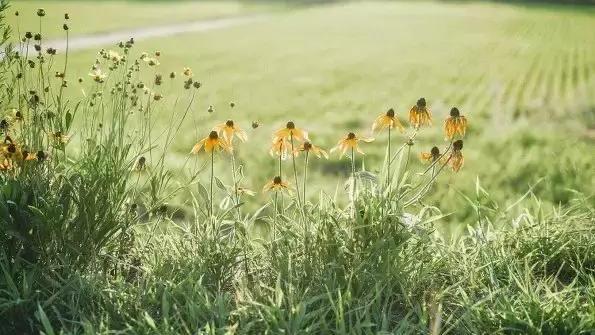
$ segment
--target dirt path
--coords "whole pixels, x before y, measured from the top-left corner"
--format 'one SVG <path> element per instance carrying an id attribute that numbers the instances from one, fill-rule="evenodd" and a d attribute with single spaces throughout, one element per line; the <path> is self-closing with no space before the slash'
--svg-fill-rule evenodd
<path id="1" fill-rule="evenodd" d="M 144 27 L 96 34 L 75 36 L 70 38 L 69 45 L 69 50 L 72 51 L 90 49 L 117 43 L 121 41 L 125 41 L 133 37 L 136 41 L 152 38 L 169 36 L 193 32 L 203 32 L 241 25 L 260 20 L 264 18 L 264 15 L 248 16 L 203 20 L 192 22 L 186 22 L 178 24 L 172 24 L 150 27 Z M 45 47 L 52 47 L 63 52 L 66 48 L 66 39 L 56 39 L 43 42 Z"/>

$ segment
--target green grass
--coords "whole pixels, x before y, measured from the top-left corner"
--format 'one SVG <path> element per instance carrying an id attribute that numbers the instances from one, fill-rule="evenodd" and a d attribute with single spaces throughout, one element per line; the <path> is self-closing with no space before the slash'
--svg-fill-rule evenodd
<path id="1" fill-rule="evenodd" d="M 64 36 L 62 25 L 64 21 L 64 13 L 68 12 L 70 16 L 69 25 L 71 30 L 77 34 L 91 34 L 159 25 L 234 16 L 245 15 L 264 10 L 267 6 L 259 4 L 242 3 L 237 1 L 209 1 L 191 2 L 183 1 L 153 2 L 148 5 L 146 2 L 128 1 L 68 1 L 49 1 L 17 0 L 11 2 L 11 12 L 8 16 L 10 24 L 16 29 L 18 22 L 22 32 L 39 29 L 39 19 L 36 14 L 38 8 L 45 8 L 46 14 L 43 25 L 43 34 L 49 38 L 60 38 Z M 12 15 L 16 11 L 20 12 L 18 19 Z"/>
<path id="2" fill-rule="evenodd" d="M 31 67 L 26 59 L 10 53 L 0 60 L 0 107 L 4 140 L 0 145 L 0 321 L 0 333 L 101 334 L 589 334 L 595 332 L 595 214 L 592 145 L 595 70 L 593 13 L 575 8 L 473 4 L 360 2 L 329 5 L 271 14 L 254 23 L 210 32 L 143 41 L 118 52 L 129 54 L 128 63 L 118 65 L 89 51 L 69 55 L 68 88 L 62 92 L 54 71 L 62 71 L 62 54 Z M 389 172 L 383 158 L 387 133 L 378 134 L 376 142 L 360 144 L 368 154 L 353 167 L 348 159 L 310 160 L 309 198 L 304 207 L 295 195 L 259 194 L 235 211 L 233 197 L 223 184 L 233 184 L 229 154 L 218 154 L 212 171 L 208 154 L 189 156 L 190 147 L 216 124 L 231 117 L 248 130 L 249 142 L 236 145 L 243 185 L 257 190 L 276 173 L 276 159 L 267 155 L 272 132 L 291 120 L 310 131 L 313 142 L 328 149 L 350 129 L 366 135 L 375 116 L 394 106 L 401 119 L 420 96 L 427 97 L 437 125 L 420 130 L 412 146 L 404 146 Z M 467 163 L 459 173 L 420 165 L 418 155 L 433 145 L 445 146 L 441 122 L 455 104 L 471 122 L 462 150 Z M 104 84 L 93 83 L 87 72 L 96 56 L 103 71 L 115 66 Z M 143 51 L 161 50 L 160 67 L 149 67 L 143 60 L 129 68 Z M 202 87 L 183 89 L 182 67 L 191 66 Z M 139 88 L 141 83 L 166 97 L 156 102 Z M 43 150 L 45 159 L 24 160 L 25 151 Z M 283 165 L 283 177 L 293 182 L 291 160 Z M 56 131 L 71 135 L 68 144 L 55 139 Z M 163 85 L 153 86 L 155 72 L 163 73 Z M 146 158 L 146 168 L 137 169 L 140 156 Z M 14 107 L 23 114 L 22 120 L 15 119 Z M 392 150 L 407 139 L 401 134 Z M 177 79 L 169 80 L 169 71 L 177 71 Z M 251 131 L 253 119 L 263 124 Z M 75 82 L 79 75 L 86 79 L 81 86 Z M 382 182 L 390 172 L 392 183 Z"/>

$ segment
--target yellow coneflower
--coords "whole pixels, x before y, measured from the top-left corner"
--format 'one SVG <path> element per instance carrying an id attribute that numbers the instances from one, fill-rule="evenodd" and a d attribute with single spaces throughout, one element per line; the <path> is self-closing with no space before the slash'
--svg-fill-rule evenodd
<path id="1" fill-rule="evenodd" d="M 1 151 L 2 155 L 6 158 L 12 159 L 17 158 L 21 158 L 20 155 L 20 151 L 16 145 L 11 141 L 7 143 L 5 142 L 1 147 Z"/>
<path id="2" fill-rule="evenodd" d="M 312 153 L 317 156 L 316 157 L 320 158 L 324 157 L 324 158 L 328 159 L 329 157 L 328 153 L 324 150 L 308 141 L 306 141 L 303 143 L 294 150 L 294 155 L 298 156 L 300 152 Z"/>
<path id="3" fill-rule="evenodd" d="M 9 171 L 13 169 L 14 167 L 14 166 L 11 159 L 7 158 L 3 158 L 5 159 L 0 160 L 0 171 Z"/>
<path id="4" fill-rule="evenodd" d="M 281 176 L 276 176 L 270 181 L 265 184 L 262 191 L 264 192 L 275 191 L 289 191 L 290 187 L 288 183 L 282 180 Z"/>
<path id="5" fill-rule="evenodd" d="M 23 160 L 28 161 L 34 161 L 38 160 L 38 155 L 37 157 L 36 153 L 33 153 L 26 150 L 25 149 L 22 153 Z"/>
<path id="6" fill-rule="evenodd" d="M 435 146 L 431 148 L 430 152 L 422 152 L 420 155 L 421 160 L 429 162 L 434 162 L 439 159 L 441 155 L 438 147 Z"/>
<path id="7" fill-rule="evenodd" d="M 236 124 L 235 124 L 233 120 L 227 120 L 226 122 L 218 125 L 213 128 L 214 131 L 216 131 L 225 139 L 230 143 L 232 143 L 234 136 L 243 142 L 247 141 L 247 136 L 246 132 L 242 129 Z"/>
<path id="8" fill-rule="evenodd" d="M 269 151 L 269 154 L 274 157 L 280 157 L 280 159 L 285 160 L 287 157 L 288 151 L 290 150 L 289 143 L 284 139 L 286 138 L 274 138 L 273 142 Z"/>
<path id="9" fill-rule="evenodd" d="M 398 128 L 402 132 L 404 129 L 401 123 L 395 115 L 395 111 L 391 108 L 386 112 L 377 117 L 372 126 L 372 131 L 382 130 L 387 128 L 389 129 Z"/>
<path id="10" fill-rule="evenodd" d="M 107 75 L 103 73 L 99 67 L 94 67 L 90 73 L 88 75 L 92 77 L 95 82 L 99 83 L 103 83 L 107 77 Z"/>
<path id="11" fill-rule="evenodd" d="M 453 107 L 450 112 L 450 117 L 447 118 L 445 122 L 445 131 L 447 139 L 451 139 L 457 134 L 464 136 L 466 131 L 467 125 L 467 120 L 464 115 L 460 115 L 459 108 Z"/>
<path id="12" fill-rule="evenodd" d="M 410 109 L 409 116 L 409 120 L 412 125 L 417 128 L 423 125 L 431 125 L 432 120 L 431 117 L 431 112 L 428 110 L 427 105 L 425 98 L 420 98 L 414 106 Z"/>
<path id="13" fill-rule="evenodd" d="M 191 151 L 192 154 L 197 154 L 202 148 L 206 152 L 211 152 L 219 150 L 225 150 L 232 153 L 232 148 L 226 141 L 219 137 L 217 131 L 211 131 L 209 135 L 198 142 L 194 146 Z"/>
<path id="14" fill-rule="evenodd" d="M 331 149 L 331 153 L 335 151 L 339 151 L 341 155 L 346 155 L 347 151 L 351 149 L 356 151 L 362 154 L 366 154 L 359 148 L 358 141 L 371 142 L 375 140 L 372 138 L 361 138 L 357 137 L 355 133 L 351 132 L 346 135 L 346 137 L 339 141 L 337 145 Z"/>
<path id="15" fill-rule="evenodd" d="M 464 163 L 464 158 L 462 154 L 463 142 L 462 140 L 458 140 L 454 142 L 453 143 L 453 150 L 448 160 L 453 171 L 458 172 L 463 165 Z"/>
<path id="16" fill-rule="evenodd" d="M 284 128 L 277 130 L 274 134 L 275 139 L 281 138 L 286 139 L 294 139 L 298 141 L 303 141 L 308 140 L 308 134 L 305 130 L 296 127 L 294 121 L 289 121 Z"/>

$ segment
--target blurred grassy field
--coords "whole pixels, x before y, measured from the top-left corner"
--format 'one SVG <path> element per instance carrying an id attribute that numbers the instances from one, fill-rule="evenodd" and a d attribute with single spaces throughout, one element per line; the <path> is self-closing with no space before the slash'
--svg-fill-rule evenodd
<path id="1" fill-rule="evenodd" d="M 215 124 L 231 117 L 249 130 L 252 121 L 259 121 L 263 126 L 249 131 L 250 141 L 239 148 L 239 160 L 246 166 L 247 186 L 258 190 L 275 171 L 275 162 L 267 154 L 271 132 L 291 120 L 311 131 L 312 141 L 327 149 L 348 131 L 369 134 L 373 117 L 393 106 L 403 121 L 409 108 L 420 97 L 426 97 L 434 113 L 435 128 L 421 133 L 411 152 L 411 164 L 418 164 L 418 154 L 436 144 L 444 145 L 442 124 L 451 106 L 458 106 L 471 123 L 465 143 L 466 166 L 458 175 L 444 175 L 435 199 L 445 211 L 457 211 L 460 218 L 473 215 L 473 207 L 466 205 L 460 193 L 474 190 L 477 179 L 496 198 L 513 202 L 541 179 L 534 191 L 542 199 L 556 203 L 569 201 L 574 189 L 591 194 L 595 186 L 593 148 L 595 119 L 595 11 L 583 7 L 525 6 L 484 3 L 451 4 L 432 2 L 361 2 L 344 4 L 324 5 L 270 15 L 255 23 L 208 32 L 182 35 L 139 42 L 136 52 L 159 50 L 163 53 L 159 72 L 165 74 L 189 66 L 204 85 L 194 114 L 195 122 L 185 124 L 170 164 L 174 169 L 182 165 L 192 145 Z M 333 194 L 349 170 L 347 160 L 334 157 L 330 161 L 312 161 L 311 178 L 322 191 Z M 174 5 L 132 3 L 117 11 L 124 14 L 142 7 L 149 25 L 174 18 L 190 20 L 194 4 L 178 2 Z M 380 134 L 375 144 L 364 145 L 366 165 L 373 169 L 382 158 L 386 134 Z M 71 60 L 79 75 L 85 76 L 97 51 L 73 53 Z M 86 32 L 94 25 L 102 30 L 121 28 L 119 20 L 102 21 L 81 14 L 85 21 L 95 22 L 79 32 Z M 164 121 L 177 95 L 165 86 L 160 89 L 168 99 L 161 102 Z M 238 4 L 207 4 L 220 14 L 241 11 Z M 86 3 L 68 2 L 61 5 L 71 11 L 74 21 Z M 69 89 L 73 95 L 79 94 L 80 87 L 73 83 Z M 228 106 L 231 100 L 238 105 L 232 112 Z M 50 11 L 62 12 L 59 2 Z M 207 113 L 208 105 L 214 105 L 215 113 Z M 173 86 L 183 86 L 179 77 Z M 171 14 L 164 16 L 163 5 Z"/>
<path id="2" fill-rule="evenodd" d="M 62 24 L 64 20 L 64 13 L 69 13 L 71 17 L 69 24 L 74 34 L 87 34 L 139 27 L 147 27 L 164 24 L 234 16 L 258 11 L 268 6 L 252 3 L 242 3 L 238 1 L 197 1 L 193 2 L 183 1 L 61 1 L 16 0 L 11 2 L 12 11 L 19 11 L 18 23 L 24 31 L 39 28 L 39 18 L 36 14 L 37 8 L 44 8 L 47 14 L 44 19 L 43 30 L 45 36 L 51 38 L 63 37 Z M 12 14 L 9 18 L 9 22 L 13 27 L 17 27 L 17 20 Z"/>

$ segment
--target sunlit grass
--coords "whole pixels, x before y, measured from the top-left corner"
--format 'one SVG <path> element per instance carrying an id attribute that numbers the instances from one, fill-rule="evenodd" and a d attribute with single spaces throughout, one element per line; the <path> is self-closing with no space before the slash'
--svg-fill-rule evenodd
<path id="1" fill-rule="evenodd" d="M 17 53 L 6 48 L 0 67 L 0 257 L 0 333 L 95 334 L 584 334 L 595 330 L 595 212 L 593 201 L 592 115 L 593 61 L 590 30 L 594 23 L 589 13 L 545 7 L 518 7 L 488 4 L 443 4 L 429 3 L 354 3 L 323 6 L 267 15 L 257 22 L 203 34 L 192 34 L 109 47 L 115 51 L 70 53 L 68 66 L 63 66 L 63 51 L 22 55 L 39 41 L 27 41 Z M 308 150 L 324 159 L 307 161 Z"/>

